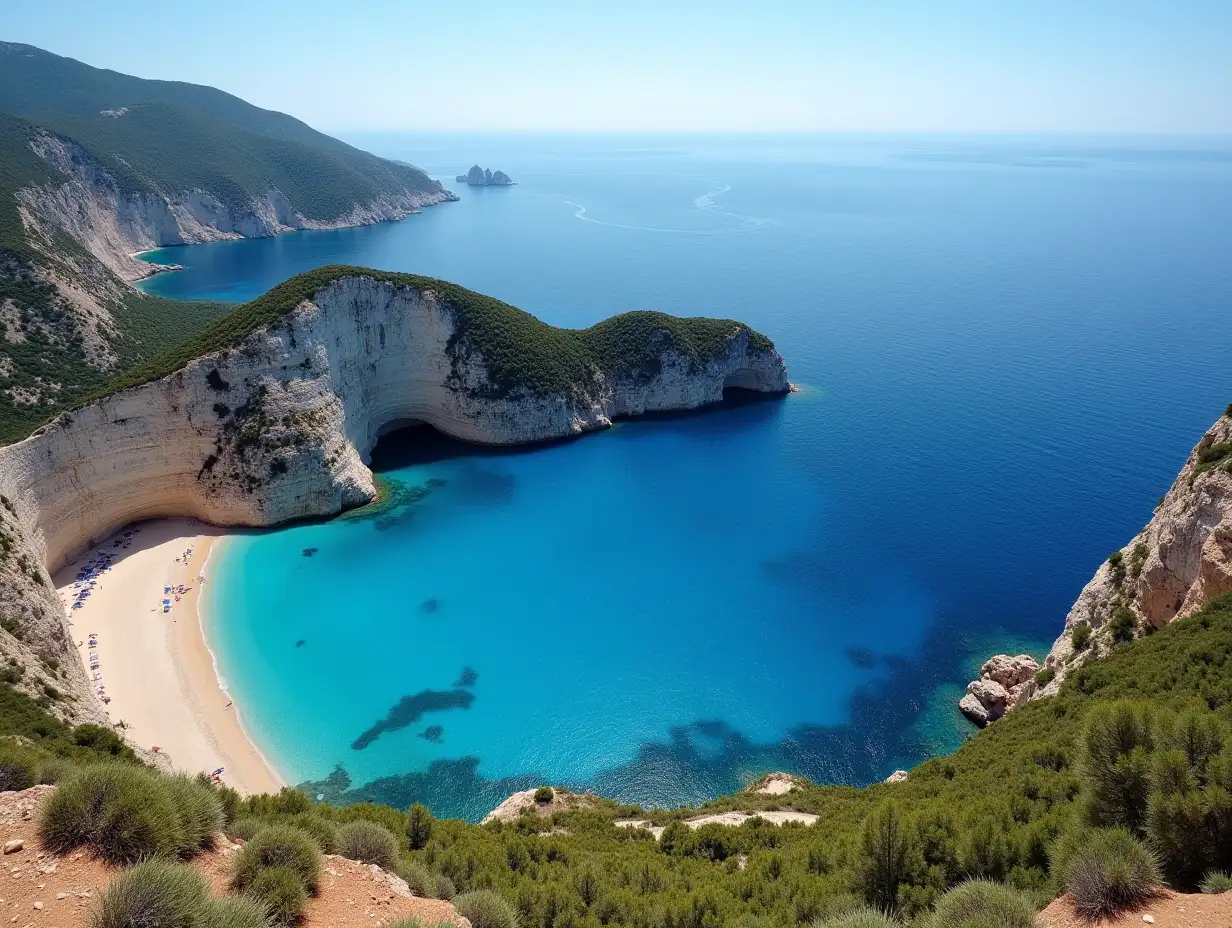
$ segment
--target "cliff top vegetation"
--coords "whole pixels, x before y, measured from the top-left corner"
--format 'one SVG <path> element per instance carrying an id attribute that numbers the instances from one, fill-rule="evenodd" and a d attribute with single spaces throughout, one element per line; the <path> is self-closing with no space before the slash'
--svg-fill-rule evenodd
<path id="1" fill-rule="evenodd" d="M 457 326 L 453 351 L 475 350 L 484 358 L 492 384 L 501 391 L 524 387 L 540 394 L 566 392 L 589 384 L 596 371 L 623 373 L 641 370 L 651 374 L 662 352 L 669 348 L 699 362 L 725 352 L 729 338 L 744 330 L 756 349 L 772 350 L 771 340 L 734 320 L 677 317 L 654 311 L 635 311 L 614 316 L 587 329 L 573 330 L 554 327 L 509 304 L 451 283 L 427 277 L 335 264 L 296 276 L 205 327 L 199 333 L 139 367 L 107 388 L 107 393 L 149 382 L 179 370 L 196 358 L 232 347 L 260 328 L 279 322 L 285 315 L 335 281 L 350 277 L 363 277 L 431 293 L 453 312 Z"/>

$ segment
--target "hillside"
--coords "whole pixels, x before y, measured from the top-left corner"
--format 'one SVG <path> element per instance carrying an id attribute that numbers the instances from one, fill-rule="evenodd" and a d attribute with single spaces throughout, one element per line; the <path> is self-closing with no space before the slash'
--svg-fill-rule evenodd
<path id="1" fill-rule="evenodd" d="M 25 45 L 0 42 L 0 336 L 0 442 L 14 440 L 142 361 L 186 338 L 227 311 L 218 304 L 172 302 L 145 295 L 130 283 L 159 270 L 132 254 L 166 245 L 268 235 L 295 228 L 332 228 L 398 219 L 453 196 L 416 168 L 376 157 L 317 132 L 291 116 L 260 109 L 213 88 L 136 78 L 99 69 Z"/>

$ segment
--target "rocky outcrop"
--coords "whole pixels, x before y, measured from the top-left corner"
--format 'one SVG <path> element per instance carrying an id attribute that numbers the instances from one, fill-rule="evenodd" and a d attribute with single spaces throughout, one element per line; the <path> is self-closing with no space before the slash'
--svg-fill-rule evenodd
<path id="1" fill-rule="evenodd" d="M 494 171 L 483 168 L 476 164 L 472 166 L 466 174 L 456 176 L 457 183 L 465 183 L 471 186 L 509 186 L 515 183 L 509 176 L 502 171 Z"/>
<path id="2" fill-rule="evenodd" d="M 125 193 L 104 167 L 79 145 L 50 132 L 39 132 L 32 143 L 36 153 L 65 176 L 63 183 L 26 187 L 17 193 L 27 225 L 35 239 L 51 243 L 57 231 L 68 234 L 123 280 L 132 281 L 148 276 L 155 269 L 132 255 L 164 246 L 269 236 L 292 230 L 345 228 L 404 218 L 425 206 L 457 198 L 438 184 L 428 191 L 408 189 L 380 195 L 368 202 L 354 204 L 347 213 L 327 220 L 308 218 L 301 214 L 283 192 L 274 188 L 240 206 L 223 202 L 214 192 L 200 189 Z"/>
<path id="3" fill-rule="evenodd" d="M 1102 564 L 1081 592 L 1066 618 L 1064 631 L 1051 648 L 1042 669 L 1040 686 L 1029 681 L 1007 709 L 1036 697 L 1055 693 L 1066 675 L 1087 660 L 1099 657 L 1118 640 L 1129 640 L 1149 628 L 1156 629 L 1195 613 L 1213 598 L 1232 589 L 1232 406 L 1195 445 L 1183 468 L 1143 530 Z"/>
<path id="4" fill-rule="evenodd" d="M 593 370 L 589 380 L 561 392 L 544 394 L 525 387 L 495 389 L 484 354 L 459 330 L 457 311 L 429 288 L 402 286 L 359 275 L 335 278 L 274 323 L 253 332 L 229 348 L 197 358 L 167 377 L 114 394 L 70 413 L 21 442 L 0 449 L 0 487 L 5 560 L 0 563 L 0 602 L 21 601 L 25 627 L 38 626 L 41 652 L 80 672 L 62 629 L 63 614 L 46 577 L 80 549 L 125 524 L 144 518 L 184 514 L 218 525 L 268 526 L 299 518 L 330 515 L 373 499 L 377 489 L 365 462 L 383 431 L 421 422 L 469 442 L 508 445 L 565 437 L 608 427 L 615 418 L 656 410 L 692 409 L 720 400 L 727 386 L 784 394 L 790 387 L 780 355 L 736 323 L 719 354 L 698 360 L 664 347 L 642 367 L 616 371 Z"/>
<path id="5" fill-rule="evenodd" d="M 1030 656 L 1024 654 L 1019 656 L 998 655 L 991 658 L 983 664 L 979 678 L 968 685 L 966 693 L 959 702 L 959 708 L 968 719 L 981 728 L 998 719 L 1024 699 L 1029 697 L 1034 684 L 1035 675 L 1040 669 L 1038 662 Z"/>

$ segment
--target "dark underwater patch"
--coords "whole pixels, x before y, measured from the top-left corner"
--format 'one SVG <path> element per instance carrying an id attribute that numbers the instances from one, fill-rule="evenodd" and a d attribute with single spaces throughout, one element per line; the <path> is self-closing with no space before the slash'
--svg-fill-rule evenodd
<path id="1" fill-rule="evenodd" d="M 506 502 L 512 498 L 516 482 L 514 475 L 504 471 L 475 464 L 468 464 L 460 467 L 454 485 L 454 489 L 460 501 L 475 505 L 494 505 Z"/>
<path id="2" fill-rule="evenodd" d="M 297 648 L 303 647 L 306 643 L 306 639 L 300 639 L 296 641 L 295 646 Z"/>
<path id="3" fill-rule="evenodd" d="M 316 547 L 309 547 L 303 549 L 302 556 L 310 558 L 316 554 L 320 549 Z"/>
<path id="4" fill-rule="evenodd" d="M 438 611 L 441 604 L 439 598 L 433 597 L 425 600 L 421 603 L 420 610 L 425 613 L 434 613 Z"/>
<path id="5" fill-rule="evenodd" d="M 426 482 L 427 487 L 434 489 L 438 489 L 443 487 L 446 485 L 446 481 L 441 478 L 437 478 L 433 477 L 428 479 Z"/>
<path id="6" fill-rule="evenodd" d="M 402 697 L 390 710 L 385 718 L 377 722 L 361 734 L 352 744 L 353 750 L 363 750 L 383 734 L 405 728 L 419 721 L 425 713 L 463 709 L 469 709 L 475 698 L 474 693 L 469 690 L 460 688 L 446 691 L 423 690 L 418 693 Z"/>
<path id="7" fill-rule="evenodd" d="M 468 688 L 473 687 L 477 680 L 477 672 L 472 668 L 468 666 L 464 667 L 459 677 L 453 684 L 455 687 Z"/>
<path id="8" fill-rule="evenodd" d="M 432 743 L 440 743 L 443 739 L 444 727 L 439 725 L 433 725 L 428 727 L 417 736 Z"/>
<path id="9" fill-rule="evenodd" d="M 850 647 L 845 650 L 845 654 L 848 660 L 855 666 L 862 669 L 870 669 L 876 665 L 876 656 L 870 651 L 866 649 L 857 647 Z"/>

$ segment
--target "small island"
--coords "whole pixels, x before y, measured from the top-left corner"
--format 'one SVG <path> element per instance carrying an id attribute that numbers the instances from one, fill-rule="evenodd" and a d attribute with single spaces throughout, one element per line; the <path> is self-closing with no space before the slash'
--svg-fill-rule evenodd
<path id="1" fill-rule="evenodd" d="M 482 168 L 475 163 L 466 174 L 456 175 L 456 182 L 465 183 L 471 186 L 511 186 L 516 184 L 507 174 L 499 170 L 494 172 L 490 169 Z"/>

